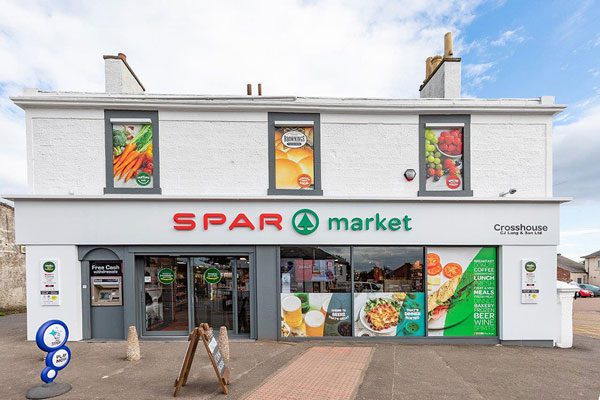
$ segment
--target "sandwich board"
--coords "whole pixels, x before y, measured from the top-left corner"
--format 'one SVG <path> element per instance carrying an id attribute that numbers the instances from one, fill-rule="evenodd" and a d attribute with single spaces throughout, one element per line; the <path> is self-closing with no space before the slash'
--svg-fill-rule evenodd
<path id="1" fill-rule="evenodd" d="M 204 345 L 214 370 L 217 376 L 218 382 L 224 394 L 228 394 L 228 387 L 230 376 L 230 371 L 218 346 L 218 344 L 208 324 L 204 323 L 198 327 L 194 328 L 188 337 L 189 344 L 183 362 L 179 375 L 175 382 L 175 389 L 173 395 L 176 398 L 182 386 L 186 385 L 189 374 L 200 338 Z"/>

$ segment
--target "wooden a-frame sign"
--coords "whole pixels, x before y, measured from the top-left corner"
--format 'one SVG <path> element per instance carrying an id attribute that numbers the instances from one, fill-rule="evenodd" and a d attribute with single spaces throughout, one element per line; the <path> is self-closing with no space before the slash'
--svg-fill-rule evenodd
<path id="1" fill-rule="evenodd" d="M 206 350 L 214 370 L 217 376 L 218 382 L 224 394 L 228 394 L 228 387 L 230 376 L 230 369 L 225 365 L 225 361 L 216 341 L 208 324 L 204 323 L 193 329 L 188 338 L 189 343 L 179 375 L 175 382 L 175 389 L 173 395 L 176 398 L 182 386 L 186 385 L 189 374 L 199 340 L 201 338 Z"/>

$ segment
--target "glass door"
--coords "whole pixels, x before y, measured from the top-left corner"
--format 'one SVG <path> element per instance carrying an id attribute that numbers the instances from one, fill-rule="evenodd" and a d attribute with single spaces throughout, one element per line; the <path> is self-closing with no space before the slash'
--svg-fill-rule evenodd
<path id="1" fill-rule="evenodd" d="M 225 325 L 232 335 L 248 335 L 250 331 L 250 291 L 249 268 L 247 257 L 241 256 L 203 256 L 201 257 L 191 257 L 194 301 L 194 322 L 196 326 L 202 323 L 207 323 L 216 330 Z"/>
<path id="2" fill-rule="evenodd" d="M 152 335 L 187 334 L 189 330 L 188 289 L 188 259 L 180 257 L 158 256 L 154 257 L 144 257 L 144 280 L 143 284 L 144 306 L 144 333 Z"/>

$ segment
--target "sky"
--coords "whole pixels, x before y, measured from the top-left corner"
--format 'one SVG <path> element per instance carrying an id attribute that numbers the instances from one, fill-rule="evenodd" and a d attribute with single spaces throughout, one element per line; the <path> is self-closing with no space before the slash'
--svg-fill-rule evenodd
<path id="1" fill-rule="evenodd" d="M 286 0 L 201 2 L 197 1 L 50 1 L 4 0 L 0 14 L 0 194 L 27 193 L 24 113 L 8 99 L 31 87 L 47 90 L 103 92 L 104 84 L 103 54 L 124 53 L 149 93 L 245 94 L 245 84 L 262 82 L 265 95 L 285 95 L 414 98 L 423 79 L 425 57 L 443 52 L 443 33 L 452 30 L 455 40 L 455 54 L 463 59 L 463 96 L 486 98 L 556 96 L 556 101 L 569 107 L 555 118 L 553 137 L 554 159 L 554 196 L 574 197 L 573 201 L 561 207 L 561 253 L 575 260 L 600 248 L 600 140 L 600 1 L 441 0 L 423 1 L 290 1 Z"/>

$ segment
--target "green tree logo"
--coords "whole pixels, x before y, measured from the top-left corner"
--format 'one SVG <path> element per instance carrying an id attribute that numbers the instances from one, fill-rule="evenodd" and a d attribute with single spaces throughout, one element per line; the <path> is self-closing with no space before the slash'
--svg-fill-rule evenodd
<path id="1" fill-rule="evenodd" d="M 312 210 L 308 209 L 302 209 L 297 211 L 294 215 L 292 219 L 292 223 L 294 230 L 300 234 L 304 235 L 308 235 L 314 232 L 318 228 L 319 222 L 319 218 L 317 214 Z"/>

